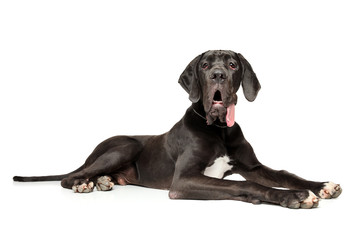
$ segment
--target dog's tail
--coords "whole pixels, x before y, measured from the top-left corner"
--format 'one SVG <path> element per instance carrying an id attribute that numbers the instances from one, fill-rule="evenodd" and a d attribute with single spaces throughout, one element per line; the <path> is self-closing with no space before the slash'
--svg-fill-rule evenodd
<path id="1" fill-rule="evenodd" d="M 83 168 L 84 170 L 84 165 L 83 165 L 74 171 L 66 174 L 58 175 L 40 176 L 14 176 L 13 179 L 14 181 L 21 182 L 27 182 L 46 181 L 59 181 L 67 177 L 71 174 L 81 171 Z"/>

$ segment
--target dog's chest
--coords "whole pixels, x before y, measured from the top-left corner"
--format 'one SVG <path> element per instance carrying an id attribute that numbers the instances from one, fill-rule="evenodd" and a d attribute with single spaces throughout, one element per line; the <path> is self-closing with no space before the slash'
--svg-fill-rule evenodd
<path id="1" fill-rule="evenodd" d="M 225 173 L 230 170 L 232 169 L 232 165 L 229 164 L 231 160 L 230 159 L 227 155 L 226 155 L 216 159 L 213 164 L 209 166 L 205 169 L 203 174 L 206 176 L 216 178 L 222 179 L 223 178 Z"/>

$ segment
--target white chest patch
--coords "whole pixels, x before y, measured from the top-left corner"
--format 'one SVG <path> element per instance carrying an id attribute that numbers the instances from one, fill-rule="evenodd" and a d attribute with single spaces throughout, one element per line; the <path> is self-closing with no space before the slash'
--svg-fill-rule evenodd
<path id="1" fill-rule="evenodd" d="M 224 173 L 232 169 L 232 165 L 229 165 L 230 159 L 226 154 L 225 156 L 217 158 L 212 165 L 206 168 L 204 172 L 204 175 L 210 177 L 222 179 L 224 177 Z"/>

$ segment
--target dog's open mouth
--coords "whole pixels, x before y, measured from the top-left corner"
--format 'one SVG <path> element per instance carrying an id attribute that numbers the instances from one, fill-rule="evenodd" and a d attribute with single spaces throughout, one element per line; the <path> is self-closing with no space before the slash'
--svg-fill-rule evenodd
<path id="1" fill-rule="evenodd" d="M 212 105 L 218 105 L 216 104 L 223 105 L 222 97 L 221 96 L 221 92 L 218 90 L 217 90 L 214 95 L 212 103 Z"/>
<path id="2" fill-rule="evenodd" d="M 223 100 L 221 92 L 218 89 L 214 94 L 214 96 L 212 102 L 212 106 L 210 115 L 212 115 L 212 120 L 208 119 L 208 123 L 210 124 L 218 117 L 221 121 L 225 122 L 226 121 L 228 127 L 232 127 L 234 125 L 235 121 L 235 104 L 232 103 L 227 107 L 224 106 Z M 224 120 L 225 110 L 226 108 L 226 116 Z"/>

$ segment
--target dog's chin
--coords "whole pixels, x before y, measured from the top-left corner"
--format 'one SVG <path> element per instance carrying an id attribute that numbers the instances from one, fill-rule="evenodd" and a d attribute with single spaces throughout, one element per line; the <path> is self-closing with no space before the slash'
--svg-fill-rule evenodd
<path id="1" fill-rule="evenodd" d="M 226 108 L 224 105 L 221 101 L 213 101 L 209 111 L 206 114 L 207 123 L 208 125 L 212 125 L 216 120 L 218 120 L 222 123 L 226 123 L 227 127 L 231 127 L 233 126 L 235 122 L 234 118 L 235 116 L 234 112 L 235 108 L 235 104 L 231 103 Z"/>
<path id="2" fill-rule="evenodd" d="M 210 125 L 214 123 L 217 119 L 221 122 L 224 123 L 226 122 L 226 118 L 227 110 L 222 104 L 216 103 L 218 104 L 212 104 L 212 105 L 209 111 L 208 111 L 206 116 L 208 125 Z"/>

